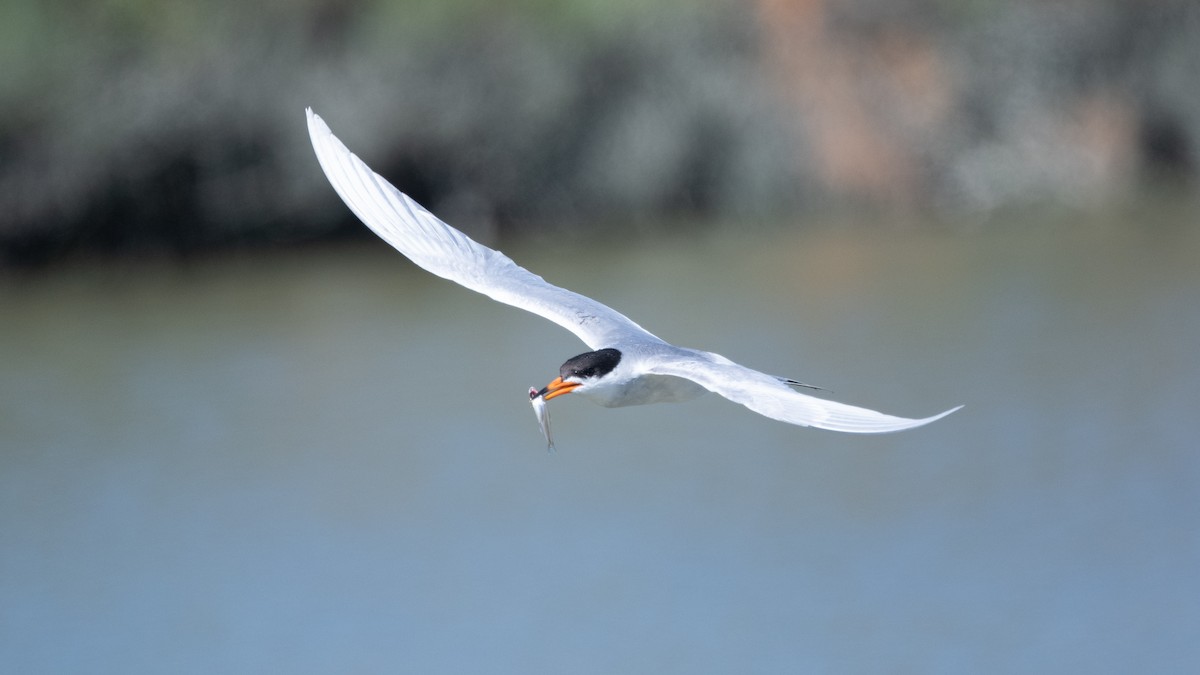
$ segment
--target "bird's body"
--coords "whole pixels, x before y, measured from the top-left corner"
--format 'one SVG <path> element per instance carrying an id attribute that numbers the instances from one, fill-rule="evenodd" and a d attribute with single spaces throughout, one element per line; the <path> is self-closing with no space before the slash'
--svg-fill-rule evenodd
<path id="1" fill-rule="evenodd" d="M 620 347 L 620 360 L 611 372 L 595 380 L 591 386 L 576 391 L 598 404 L 607 407 L 620 407 L 655 403 L 687 401 L 703 395 L 707 390 L 696 382 L 678 377 L 654 374 L 653 370 L 654 364 L 680 359 L 703 359 L 706 353 L 674 346 L 660 341 L 635 342 L 627 341 Z"/>
<path id="2" fill-rule="evenodd" d="M 873 433 L 901 430 L 929 423 L 953 412 L 956 408 L 924 419 L 907 419 L 803 394 L 791 388 L 803 384 L 750 369 L 714 353 L 675 346 L 660 339 L 620 313 L 595 300 L 552 284 L 523 268 L 502 253 L 479 244 L 437 218 L 370 169 L 332 134 L 324 121 L 309 109 L 307 113 L 310 134 L 320 165 L 338 193 L 359 218 L 386 241 L 424 269 L 502 302 L 538 314 L 573 332 L 593 350 L 567 360 L 560 369 L 560 376 L 542 390 L 530 392 L 541 421 L 546 401 L 567 393 L 579 393 L 606 407 L 690 400 L 710 390 L 768 417 L 794 424 L 846 432 Z"/>

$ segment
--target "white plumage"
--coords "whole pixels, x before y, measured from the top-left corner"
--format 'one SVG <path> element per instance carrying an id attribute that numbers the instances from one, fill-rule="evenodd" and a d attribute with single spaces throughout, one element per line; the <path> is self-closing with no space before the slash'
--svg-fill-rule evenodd
<path id="1" fill-rule="evenodd" d="M 531 391 L 531 399 L 541 403 L 565 393 L 578 393 L 608 407 L 686 400 L 709 390 L 770 418 L 798 425 L 852 433 L 880 433 L 922 426 L 954 412 L 958 407 L 924 419 L 902 418 L 801 393 L 788 386 L 799 384 L 742 366 L 718 354 L 671 345 L 652 334 L 622 314 L 590 298 L 553 285 L 520 266 L 501 253 L 480 244 L 437 218 L 374 172 L 338 140 L 319 116 L 307 109 L 310 136 L 320 164 L 338 194 L 369 228 L 423 269 L 501 302 L 535 313 L 573 332 L 593 350 L 563 363 L 559 377 L 539 392 Z"/>

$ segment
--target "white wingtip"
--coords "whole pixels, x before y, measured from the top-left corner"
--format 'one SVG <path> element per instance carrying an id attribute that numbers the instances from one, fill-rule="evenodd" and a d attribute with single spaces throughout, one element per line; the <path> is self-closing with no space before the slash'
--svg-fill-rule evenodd
<path id="1" fill-rule="evenodd" d="M 314 136 L 319 133 L 328 135 L 332 133 L 328 126 L 320 116 L 314 112 L 310 106 L 305 108 L 310 135 Z"/>
<path id="2" fill-rule="evenodd" d="M 863 408 L 832 402 L 826 408 L 827 416 L 823 419 L 810 423 L 814 427 L 829 430 L 850 433 L 885 433 L 917 428 L 941 419 L 961 409 L 962 405 L 926 418 L 914 419 L 898 417 Z"/>
<path id="3" fill-rule="evenodd" d="M 925 425 L 941 419 L 963 408 L 965 405 L 959 405 L 936 415 L 913 421 L 916 423 L 907 428 L 912 428 Z"/>

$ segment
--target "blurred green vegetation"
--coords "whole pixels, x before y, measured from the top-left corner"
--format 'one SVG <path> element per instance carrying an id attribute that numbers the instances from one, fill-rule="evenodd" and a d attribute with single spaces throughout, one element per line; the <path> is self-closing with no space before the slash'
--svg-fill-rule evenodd
<path id="1" fill-rule="evenodd" d="M 864 207 L 882 213 L 986 214 L 996 209 L 1033 204 L 1103 205 L 1161 184 L 1192 198 L 1200 143 L 1200 8 L 1193 2 L 922 0 L 776 0 L 738 1 L 526 0 L 233 2 L 7 0 L 0 13 L 0 261 L 30 265 L 82 252 L 190 251 L 215 247 L 278 244 L 362 232 L 325 184 L 307 143 L 302 112 L 311 104 L 349 145 L 396 184 L 448 220 L 487 241 L 514 232 L 630 223 L 777 220 L 812 211 Z"/>

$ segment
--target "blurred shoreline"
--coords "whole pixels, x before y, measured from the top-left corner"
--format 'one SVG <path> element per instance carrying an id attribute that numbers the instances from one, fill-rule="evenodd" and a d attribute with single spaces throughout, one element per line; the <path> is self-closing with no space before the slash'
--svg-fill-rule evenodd
<path id="1" fill-rule="evenodd" d="M 1159 198 L 1194 200 L 1200 139 L 1200 8 L 1189 2 L 1103 3 L 763 0 L 752 3 L 511 2 L 499 7 L 472 0 L 439 3 L 359 2 L 246 3 L 94 2 L 73 6 L 16 0 L 4 8 L 0 43 L 10 66 L 0 78 L 0 266 L 34 267 L 83 255 L 190 254 L 214 250 L 296 245 L 358 235 L 361 229 L 327 186 L 308 145 L 302 109 L 312 105 L 346 143 L 392 182 L 448 221 L 486 241 L 581 230 L 616 222 L 795 222 L 802 217 L 845 212 L 985 221 L 990 212 L 1041 206 L 1089 209 Z"/>

